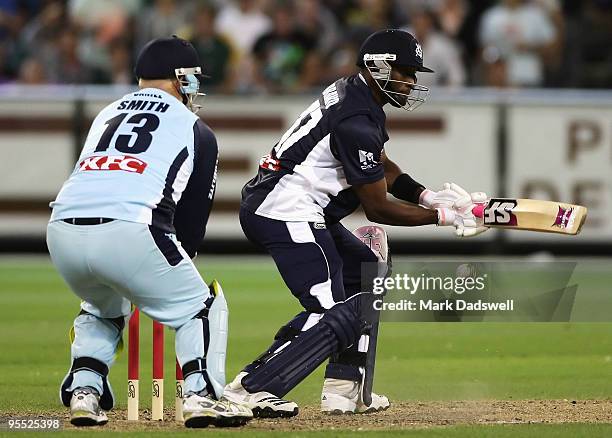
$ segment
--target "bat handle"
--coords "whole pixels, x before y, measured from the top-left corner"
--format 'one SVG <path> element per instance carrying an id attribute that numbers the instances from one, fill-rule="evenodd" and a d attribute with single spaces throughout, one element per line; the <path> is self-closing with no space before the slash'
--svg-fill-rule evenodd
<path id="1" fill-rule="evenodd" d="M 483 218 L 485 205 L 484 203 L 477 203 L 474 208 L 473 206 L 472 212 L 474 215 L 475 216 L 479 218 Z"/>

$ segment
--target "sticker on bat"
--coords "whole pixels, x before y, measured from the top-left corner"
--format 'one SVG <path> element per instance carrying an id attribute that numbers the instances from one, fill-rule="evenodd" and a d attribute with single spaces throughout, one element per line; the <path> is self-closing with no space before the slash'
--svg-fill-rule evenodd
<path id="1" fill-rule="evenodd" d="M 564 208 L 559 205 L 558 210 L 557 216 L 554 223 L 551 225 L 554 227 L 558 227 L 562 229 L 568 228 L 568 226 L 572 226 L 574 222 L 574 208 L 568 207 Z"/>
<path id="2" fill-rule="evenodd" d="M 512 199 L 490 199 L 490 200 L 484 211 L 484 225 L 496 225 L 517 226 L 517 220 L 516 215 L 511 212 L 517 205 L 517 201 Z"/>

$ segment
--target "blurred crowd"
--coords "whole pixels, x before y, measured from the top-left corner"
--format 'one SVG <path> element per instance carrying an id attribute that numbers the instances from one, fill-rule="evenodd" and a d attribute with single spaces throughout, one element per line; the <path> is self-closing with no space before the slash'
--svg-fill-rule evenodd
<path id="1" fill-rule="evenodd" d="M 31 84 L 61 83 L 70 84 L 134 84 L 133 63 L 140 48 L 150 39 L 174 34 L 190 40 L 199 52 L 208 77 L 204 84 L 205 92 L 212 93 L 293 93 L 308 92 L 354 71 L 356 51 L 367 35 L 376 30 L 390 27 L 407 29 L 419 39 L 423 47 L 425 63 L 436 71 L 434 75 L 421 74 L 418 79 L 422 84 L 451 86 L 612 88 L 612 0 L 250 0 L 0 0 L 0 82 Z"/>

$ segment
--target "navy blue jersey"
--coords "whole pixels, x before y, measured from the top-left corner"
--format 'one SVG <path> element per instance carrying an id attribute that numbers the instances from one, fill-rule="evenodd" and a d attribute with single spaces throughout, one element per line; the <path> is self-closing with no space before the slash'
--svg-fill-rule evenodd
<path id="1" fill-rule="evenodd" d="M 244 186 L 242 193 L 242 203 L 243 207 L 261 216 L 279 220 L 335 223 L 353 212 L 359 205 L 359 200 L 351 186 L 375 182 L 385 177 L 380 155 L 388 138 L 385 128 L 385 113 L 376 100 L 361 74 L 340 79 L 325 89 L 320 97 L 305 110 L 285 133 L 269 154 L 262 158 L 257 175 Z"/>

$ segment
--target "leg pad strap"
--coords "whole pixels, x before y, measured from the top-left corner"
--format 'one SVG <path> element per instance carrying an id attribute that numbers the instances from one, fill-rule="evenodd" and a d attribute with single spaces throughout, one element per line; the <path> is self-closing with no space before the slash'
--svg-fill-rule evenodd
<path id="1" fill-rule="evenodd" d="M 70 369 L 63 381 L 60 390 L 60 397 L 63 404 L 68 407 L 72 396 L 72 391 L 67 390 L 72 384 L 75 373 L 79 371 L 89 371 L 99 375 L 102 379 L 103 385 L 103 392 L 100 396 L 100 407 L 105 410 L 111 410 L 114 404 L 114 396 L 107 377 L 108 377 L 109 370 L 107 365 L 97 359 L 90 357 L 79 357 L 74 359 Z"/>

